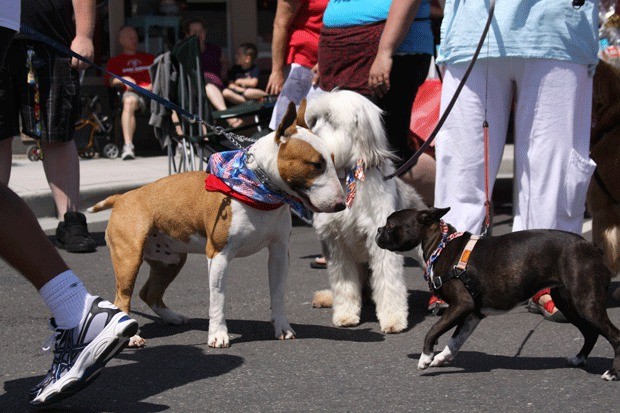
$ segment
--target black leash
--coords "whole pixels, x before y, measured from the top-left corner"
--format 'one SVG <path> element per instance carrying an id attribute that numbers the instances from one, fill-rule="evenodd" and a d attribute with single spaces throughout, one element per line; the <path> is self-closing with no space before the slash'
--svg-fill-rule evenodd
<path id="1" fill-rule="evenodd" d="M 443 125 L 454 105 L 461 91 L 464 86 L 471 71 L 477 59 L 486 37 L 494 14 L 495 0 L 490 0 L 489 5 L 489 14 L 483 31 L 472 59 L 462 79 L 439 121 L 430 136 L 408 160 L 394 172 L 383 179 L 388 180 L 405 173 L 416 164 L 418 159 L 422 154 L 431 144 L 434 140 L 437 134 Z"/>

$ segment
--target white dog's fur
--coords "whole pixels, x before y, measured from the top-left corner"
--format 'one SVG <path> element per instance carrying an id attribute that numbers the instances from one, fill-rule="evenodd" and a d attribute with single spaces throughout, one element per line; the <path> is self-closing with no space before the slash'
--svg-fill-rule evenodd
<path id="1" fill-rule="evenodd" d="M 309 101 L 306 113 L 306 120 L 311 130 L 323 139 L 334 156 L 334 162 L 339 177 L 343 183 L 347 170 L 354 168 L 358 159 L 363 161 L 365 168 L 365 180 L 357 182 L 357 193 L 350 209 L 336 213 L 319 213 L 314 215 L 314 226 L 323 247 L 328 264 L 327 268 L 333 301 L 333 323 L 337 326 L 353 326 L 359 324 L 362 305 L 362 289 L 367 282 L 370 286 L 381 330 L 385 333 L 397 333 L 404 330 L 408 323 L 408 294 L 404 279 L 403 256 L 379 248 L 374 240 L 378 229 L 392 212 L 404 208 L 417 208 L 424 207 L 422 200 L 413 188 L 397 178 L 385 181 L 383 177 L 394 171 L 392 161 L 394 154 L 390 152 L 383 125 L 381 109 L 364 97 L 352 91 L 333 91 L 319 96 Z M 318 292 L 314 302 L 326 296 L 325 292 Z"/>

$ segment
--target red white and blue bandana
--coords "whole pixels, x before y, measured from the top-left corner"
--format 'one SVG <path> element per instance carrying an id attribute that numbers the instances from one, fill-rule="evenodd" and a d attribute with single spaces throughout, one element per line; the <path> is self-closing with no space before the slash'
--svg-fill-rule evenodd
<path id="1" fill-rule="evenodd" d="M 258 209 L 265 210 L 277 209 L 286 203 L 299 212 L 304 211 L 300 200 L 271 186 L 263 179 L 247 166 L 248 150 L 234 150 L 232 151 L 219 152 L 210 156 L 207 166 L 208 175 L 206 180 L 205 187 L 207 191 L 215 191 L 224 193 Z"/>

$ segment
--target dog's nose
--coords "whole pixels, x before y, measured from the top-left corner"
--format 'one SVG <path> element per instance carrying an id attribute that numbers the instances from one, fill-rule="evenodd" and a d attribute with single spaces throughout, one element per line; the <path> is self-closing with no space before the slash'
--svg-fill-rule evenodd
<path id="1" fill-rule="evenodd" d="M 346 207 L 345 203 L 339 203 L 335 205 L 335 212 L 339 212 L 345 210 L 346 208 Z"/>

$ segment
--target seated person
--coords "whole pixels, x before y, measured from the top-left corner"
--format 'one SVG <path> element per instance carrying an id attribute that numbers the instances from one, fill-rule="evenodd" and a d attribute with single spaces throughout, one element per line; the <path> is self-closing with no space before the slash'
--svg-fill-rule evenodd
<path id="1" fill-rule="evenodd" d="M 130 26 L 125 26 L 120 29 L 118 40 L 123 52 L 109 60 L 106 66 L 107 70 L 147 90 L 152 90 L 152 85 L 148 69 L 154 60 L 154 55 L 138 51 L 138 35 L 136 29 Z M 122 97 L 122 105 L 121 124 L 124 142 L 121 160 L 130 160 L 135 158 L 133 140 L 136 128 L 136 111 L 147 111 L 147 101 L 144 96 L 130 88 L 117 78 L 107 75 L 104 78 L 107 85 L 123 92 Z"/>
<path id="2" fill-rule="evenodd" d="M 223 90 L 223 95 L 227 102 L 234 104 L 239 104 L 247 102 L 249 100 L 259 100 L 267 95 L 265 91 L 257 88 L 259 81 L 260 70 L 255 63 L 257 56 L 257 47 L 251 43 L 244 43 L 239 46 L 236 56 L 236 64 L 229 73 L 229 86 Z"/>
<path id="3" fill-rule="evenodd" d="M 218 46 L 211 44 L 206 41 L 206 25 L 202 19 L 198 18 L 194 18 L 187 21 L 184 25 L 184 29 L 186 38 L 196 35 L 199 41 L 200 49 L 200 64 L 204 75 L 205 83 L 205 91 L 207 98 L 213 107 L 218 111 L 226 110 L 227 108 L 222 92 L 225 86 L 221 76 L 222 70 L 222 51 Z M 239 118 L 230 118 L 226 120 L 229 126 L 234 128 L 242 126 L 243 121 Z"/>

